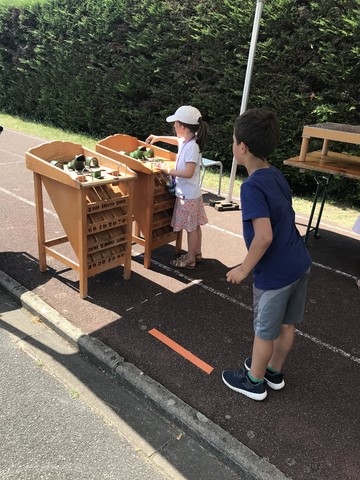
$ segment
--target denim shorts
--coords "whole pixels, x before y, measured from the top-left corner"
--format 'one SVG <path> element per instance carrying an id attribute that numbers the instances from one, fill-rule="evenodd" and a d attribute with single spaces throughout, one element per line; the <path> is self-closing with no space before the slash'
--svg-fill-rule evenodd
<path id="1" fill-rule="evenodd" d="M 280 335 L 281 324 L 300 324 L 303 320 L 305 305 L 307 287 L 310 271 L 310 267 L 305 274 L 299 279 L 291 284 L 279 289 L 271 290 L 263 290 L 259 289 L 254 286 L 253 291 L 254 323 L 254 331 L 256 336 L 265 340 L 275 340 Z"/>

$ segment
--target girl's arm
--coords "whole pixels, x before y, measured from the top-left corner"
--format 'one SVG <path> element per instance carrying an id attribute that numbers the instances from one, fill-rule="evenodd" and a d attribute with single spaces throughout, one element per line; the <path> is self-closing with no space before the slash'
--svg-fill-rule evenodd
<path id="1" fill-rule="evenodd" d="M 178 137 L 174 136 L 159 136 L 151 134 L 145 141 L 147 143 L 153 144 L 159 142 L 164 142 L 173 145 L 178 145 Z"/>
<path id="2" fill-rule="evenodd" d="M 183 178 L 192 178 L 195 172 L 196 164 L 197 163 L 191 162 L 187 162 L 186 164 L 186 168 L 181 170 L 173 168 L 170 169 L 166 167 L 160 169 L 163 171 L 169 175 L 170 175 Z"/>
<path id="3" fill-rule="evenodd" d="M 239 284 L 243 280 L 247 277 L 265 253 L 272 242 L 273 234 L 270 219 L 268 218 L 258 218 L 252 220 L 254 231 L 254 236 L 247 254 L 242 264 L 229 271 L 226 276 L 228 282 Z"/>

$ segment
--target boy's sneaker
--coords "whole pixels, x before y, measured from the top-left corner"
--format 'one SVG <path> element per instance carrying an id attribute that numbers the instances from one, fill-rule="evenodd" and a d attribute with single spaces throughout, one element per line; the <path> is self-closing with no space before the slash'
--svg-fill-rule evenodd
<path id="1" fill-rule="evenodd" d="M 264 381 L 256 384 L 252 383 L 249 378 L 246 370 L 242 369 L 239 371 L 234 371 L 226 370 L 222 372 L 222 379 L 225 384 L 231 389 L 235 391 L 243 394 L 252 399 L 260 401 L 266 398 L 267 394 Z"/>
<path id="2" fill-rule="evenodd" d="M 274 390 L 280 390 L 285 387 L 285 382 L 283 378 L 283 374 L 281 373 L 274 373 L 272 372 L 268 369 L 266 369 L 265 376 L 265 380 L 268 386 Z M 245 359 L 244 364 L 246 370 L 250 372 L 251 366 L 251 357 L 249 357 Z"/>

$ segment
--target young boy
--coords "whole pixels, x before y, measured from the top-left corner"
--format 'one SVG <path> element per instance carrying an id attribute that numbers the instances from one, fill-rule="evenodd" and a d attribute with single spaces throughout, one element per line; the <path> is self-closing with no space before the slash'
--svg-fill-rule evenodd
<path id="1" fill-rule="evenodd" d="M 225 370 L 222 374 L 223 381 L 231 389 L 255 400 L 264 400 L 267 395 L 266 385 L 275 390 L 281 390 L 285 385 L 282 372 L 283 365 L 292 347 L 295 331 L 295 325 L 301 323 L 304 312 L 306 291 L 311 263 L 311 258 L 295 225 L 295 214 L 292 208 L 291 192 L 288 184 L 280 171 L 267 163 L 267 158 L 274 150 L 278 142 L 279 132 L 277 119 L 271 111 L 260 109 L 252 109 L 239 116 L 235 123 L 233 139 L 233 154 L 238 164 L 245 167 L 249 176 L 243 183 L 241 189 L 241 199 L 243 234 L 248 252 L 242 264 L 227 272 L 227 282 L 239 284 L 253 271 L 254 340 L 251 357 L 246 358 L 242 369 L 235 371 Z"/>

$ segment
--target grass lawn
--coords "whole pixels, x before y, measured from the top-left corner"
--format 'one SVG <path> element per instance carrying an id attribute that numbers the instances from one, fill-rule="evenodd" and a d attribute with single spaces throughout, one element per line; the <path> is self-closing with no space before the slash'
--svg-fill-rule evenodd
<path id="1" fill-rule="evenodd" d="M 22 8 L 28 7 L 32 5 L 41 4 L 49 0 L 1 0 L 1 5 L 4 6 Z"/>
<path id="2" fill-rule="evenodd" d="M 87 148 L 95 150 L 95 144 L 99 140 L 85 135 L 76 134 L 52 127 L 37 123 L 24 120 L 16 117 L 0 113 L 0 123 L 4 128 L 34 135 L 47 140 L 57 140 L 68 141 L 78 143 Z M 360 214 L 358 210 L 349 207 L 336 204 L 328 200 L 325 206 L 322 217 L 322 222 L 327 222 L 341 227 L 345 229 L 351 230 Z M 309 216 L 312 206 L 312 199 L 293 197 L 293 203 L 296 213 L 300 215 Z M 218 173 L 219 168 L 214 168 L 214 172 L 207 168 L 202 188 L 217 191 L 219 178 Z M 224 173 L 222 181 L 222 195 L 226 197 L 229 189 L 230 173 Z M 241 182 L 240 175 L 235 180 L 233 191 L 233 198 L 238 198 Z M 113 132 L 116 133 L 127 133 L 125 132 Z"/>

